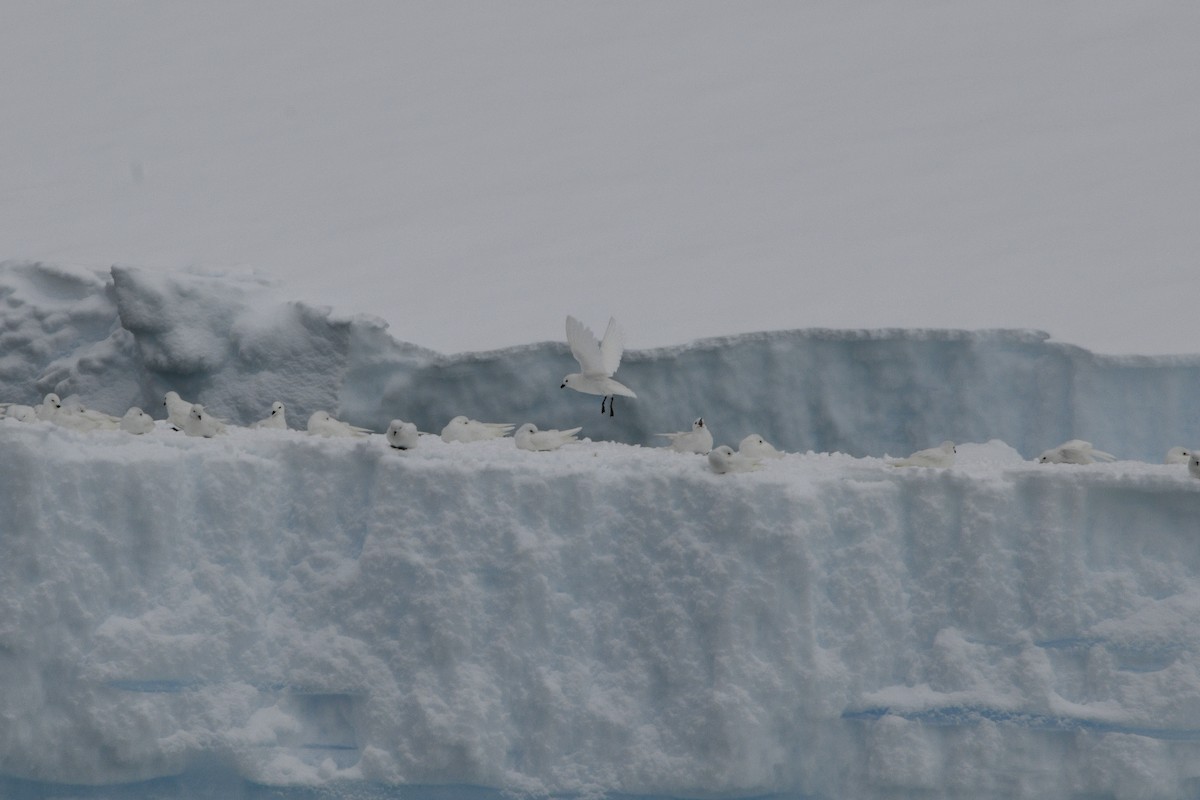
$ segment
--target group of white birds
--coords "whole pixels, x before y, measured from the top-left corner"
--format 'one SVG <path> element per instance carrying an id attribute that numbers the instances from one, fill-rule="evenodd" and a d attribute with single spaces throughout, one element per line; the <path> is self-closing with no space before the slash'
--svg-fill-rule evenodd
<path id="1" fill-rule="evenodd" d="M 566 341 L 582 371 L 565 376 L 560 386 L 584 393 L 602 396 L 601 414 L 605 413 L 606 401 L 608 416 L 614 416 L 613 404 L 617 395 L 636 399 L 636 394 L 614 377 L 622 359 L 624 348 L 624 336 L 614 317 L 610 319 L 603 338 L 598 341 L 590 329 L 573 316 L 566 316 Z M 741 442 L 737 451 L 726 445 L 714 448 L 712 435 L 702 418 L 697 418 L 690 431 L 656 434 L 669 439 L 668 448 L 676 452 L 706 455 L 712 472 L 721 474 L 759 469 L 764 459 L 783 457 L 781 453 L 757 434 L 748 435 Z M 548 431 L 534 434 L 542 436 L 560 432 Z M 514 436 L 520 437 L 521 429 Z"/>
<path id="2" fill-rule="evenodd" d="M 1117 457 L 1109 453 L 1096 449 L 1090 442 L 1074 439 L 1045 451 L 1035 461 L 1044 464 L 1067 464 L 1084 465 L 1117 461 Z M 924 467 L 945 468 L 953 466 L 956 453 L 955 443 L 947 440 L 937 447 L 918 451 L 905 458 L 888 461 L 894 467 Z M 1200 478 L 1200 453 L 1195 453 L 1189 448 L 1177 446 L 1169 449 L 1164 460 L 1165 464 L 1186 464 L 1192 476 Z"/>
<path id="3" fill-rule="evenodd" d="M 1070 464 L 1083 465 L 1116 461 L 1117 457 L 1109 453 L 1096 449 L 1090 442 L 1074 439 L 1045 451 L 1035 461 L 1044 464 Z M 888 461 L 892 466 L 900 467 L 910 466 L 944 468 L 953 466 L 956 453 L 955 442 L 945 441 L 937 447 L 919 451 L 905 458 Z M 1165 464 L 1186 464 L 1191 475 L 1200 479 L 1200 453 L 1195 453 L 1189 448 L 1177 446 L 1169 449 L 1164 460 Z"/>
<path id="4" fill-rule="evenodd" d="M 624 352 L 624 335 L 612 317 L 601 341 L 575 317 L 566 317 L 567 342 L 582 371 L 565 375 L 560 387 L 602 396 L 601 413 L 613 416 L 615 396 L 635 398 L 637 394 L 614 378 Z M 139 407 L 132 407 L 120 418 L 84 407 L 78 400 L 70 398 L 65 402 L 52 392 L 38 405 L 0 404 L 3 415 L 24 422 L 48 421 L 77 431 L 120 430 L 140 436 L 156 429 L 156 420 Z M 713 448 L 713 435 L 702 418 L 697 418 L 689 431 L 656 434 L 669 440 L 666 448 L 677 453 L 706 455 L 710 469 L 719 474 L 760 470 L 766 461 L 785 455 L 757 433 L 743 437 L 736 450 L 726 444 Z M 553 451 L 578 440 L 579 427 L 566 430 L 540 430 L 532 422 L 520 425 L 479 421 L 456 415 L 439 433 L 444 442 L 468 443 L 506 437 L 510 432 L 517 448 L 529 451 Z M 162 399 L 167 414 L 165 426 L 191 436 L 210 438 L 227 432 L 228 423 L 209 414 L 202 405 L 186 401 L 171 390 Z M 1038 463 L 1085 464 L 1113 461 L 1117 458 L 1082 440 L 1071 440 L 1040 454 Z M 888 460 L 890 466 L 941 468 L 954 466 L 956 443 L 947 440 L 937 447 L 917 451 L 906 458 Z M 372 431 L 334 418 L 322 409 L 309 416 L 306 429 L 309 434 L 330 437 L 366 436 Z M 422 435 L 414 423 L 393 419 L 384 435 L 390 447 L 399 450 L 415 449 Z M 1166 463 L 1186 464 L 1191 475 L 1200 478 L 1200 454 L 1183 447 L 1173 447 L 1167 452 Z M 285 404 L 275 401 L 268 416 L 252 424 L 250 428 L 288 430 Z"/>

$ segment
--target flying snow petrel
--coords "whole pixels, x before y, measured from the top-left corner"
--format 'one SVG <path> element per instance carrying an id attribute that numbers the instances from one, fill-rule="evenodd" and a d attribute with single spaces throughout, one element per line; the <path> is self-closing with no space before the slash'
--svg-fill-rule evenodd
<path id="1" fill-rule="evenodd" d="M 571 315 L 566 317 L 567 340 L 572 353 L 580 365 L 582 372 L 567 374 L 559 388 L 571 388 L 579 392 L 602 396 L 601 414 L 605 414 L 605 405 L 607 401 L 609 416 L 613 416 L 613 403 L 616 395 L 637 398 L 635 393 L 612 377 L 618 369 L 624 350 L 624 335 L 612 317 L 602 340 L 598 342 L 592 331 Z"/>

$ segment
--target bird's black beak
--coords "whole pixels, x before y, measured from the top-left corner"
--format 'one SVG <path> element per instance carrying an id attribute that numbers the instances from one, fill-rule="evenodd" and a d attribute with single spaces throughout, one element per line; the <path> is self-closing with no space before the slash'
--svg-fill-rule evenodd
<path id="1" fill-rule="evenodd" d="M 564 381 L 564 383 L 560 385 L 560 389 L 566 387 L 566 383 Z"/>

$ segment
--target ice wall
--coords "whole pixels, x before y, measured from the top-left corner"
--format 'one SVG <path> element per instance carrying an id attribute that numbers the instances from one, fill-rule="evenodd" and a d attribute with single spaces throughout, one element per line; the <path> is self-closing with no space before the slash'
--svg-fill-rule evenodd
<path id="1" fill-rule="evenodd" d="M 695 416 L 705 416 L 718 441 L 733 443 L 755 431 L 793 451 L 840 451 L 858 455 L 909 452 L 949 438 L 964 442 L 1001 438 L 1030 458 L 1068 438 L 1086 438 L 1123 457 L 1159 460 L 1170 446 L 1200 441 L 1200 358 L 1107 357 L 1049 341 L 1044 333 L 1021 331 L 806 330 L 751 334 L 627 353 L 619 377 L 638 392 L 638 400 L 618 400 L 616 418 L 600 417 L 598 399 L 558 388 L 564 374 L 577 368 L 564 343 L 544 343 L 490 352 L 444 356 L 394 339 L 381 319 L 347 316 L 284 299 L 280 288 L 252 276 L 205 276 L 120 267 L 101 273 L 35 263 L 7 262 L 0 266 L 0 296 L 5 304 L 0 339 L 0 396 L 7 401 L 35 402 L 47 391 L 80 395 L 89 404 L 118 414 L 134 403 L 161 417 L 161 396 L 170 388 L 237 423 L 263 418 L 274 399 L 286 402 L 294 426 L 320 407 L 379 431 L 397 416 L 436 432 L 455 414 L 516 423 L 533 421 L 543 427 L 583 425 L 585 436 L 630 443 L 653 443 L 653 433 L 687 429 Z M 636 342 L 636 320 L 624 320 L 632 338 Z M 391 321 L 404 332 L 403 316 Z"/>
<path id="2" fill-rule="evenodd" d="M 429 439 L 403 455 L 380 440 L 319 440 L 297 433 L 243 433 L 214 441 L 163 435 L 79 434 L 52 426 L 1 421 L 0 446 L 0 773 L 5 780 L 65 783 L 125 785 L 206 767 L 232 785 L 325 787 L 339 797 L 410 796 L 405 787 L 453 784 L 537 794 L 615 793 L 677 797 L 1180 797 L 1200 787 L 1200 629 L 1193 623 L 1200 608 L 1200 484 L 1182 467 L 1123 462 L 1086 467 L 1029 464 L 1005 444 L 964 445 L 954 470 L 894 469 L 877 459 L 794 454 L 753 475 L 714 476 L 699 458 L 610 443 L 581 444 L 549 455 L 517 451 L 508 440 L 464 447 Z"/>

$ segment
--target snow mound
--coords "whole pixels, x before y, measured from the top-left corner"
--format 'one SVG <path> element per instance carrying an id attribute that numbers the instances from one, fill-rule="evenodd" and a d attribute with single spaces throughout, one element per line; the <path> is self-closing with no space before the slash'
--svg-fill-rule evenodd
<path id="1" fill-rule="evenodd" d="M 5 359 L 0 378 L 6 400 L 32 403 L 48 392 L 81 396 L 90 406 L 120 414 L 133 404 L 163 418 L 162 396 L 172 389 L 220 417 L 246 424 L 267 415 L 274 400 L 284 399 L 294 419 L 305 419 L 316 409 L 341 408 L 353 413 L 378 386 L 380 374 L 409 371 L 435 354 L 390 338 L 385 321 L 363 315 L 339 318 L 328 309 L 284 300 L 274 284 L 253 275 L 210 275 L 162 272 L 117 265 L 107 274 L 25 262 L 0 264 L 0 297 L 5 298 Z"/>

